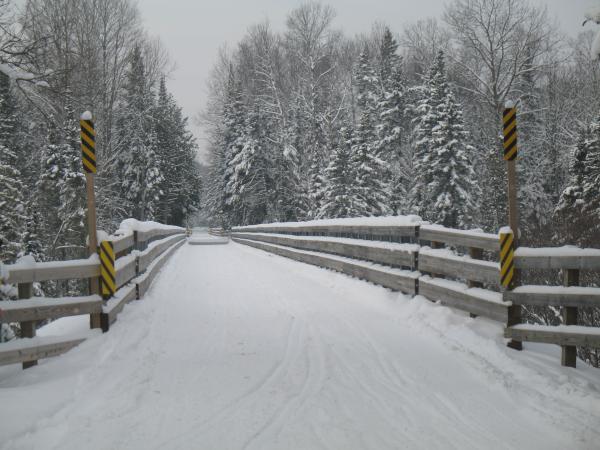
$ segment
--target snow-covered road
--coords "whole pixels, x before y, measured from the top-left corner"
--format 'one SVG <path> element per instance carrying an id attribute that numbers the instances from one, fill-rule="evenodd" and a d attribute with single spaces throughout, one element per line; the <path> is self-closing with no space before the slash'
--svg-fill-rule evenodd
<path id="1" fill-rule="evenodd" d="M 499 325 L 430 303 L 421 298 L 412 299 L 343 275 L 299 263 L 234 243 L 218 246 L 184 246 L 170 259 L 145 299 L 127 307 L 109 333 L 92 338 L 64 356 L 41 362 L 37 368 L 23 372 L 16 366 L 0 368 L 0 449 L 21 449 L 262 449 L 561 449 L 596 448 L 600 439 L 600 371 L 581 366 L 576 370 L 560 367 L 556 348 L 527 346 L 527 352 L 514 352 L 505 348 Z M 87 317 L 57 321 L 42 331 L 47 334 L 87 326 Z"/>

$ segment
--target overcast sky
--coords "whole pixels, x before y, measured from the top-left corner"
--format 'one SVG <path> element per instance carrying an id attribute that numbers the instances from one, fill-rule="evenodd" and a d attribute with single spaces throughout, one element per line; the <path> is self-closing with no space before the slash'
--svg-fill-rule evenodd
<path id="1" fill-rule="evenodd" d="M 225 42 L 232 46 L 241 39 L 250 25 L 268 19 L 275 30 L 283 29 L 288 12 L 303 2 L 287 0 L 139 0 L 138 4 L 149 32 L 160 37 L 176 65 L 169 81 L 169 87 L 190 120 L 193 131 L 197 137 L 202 154 L 205 145 L 201 128 L 195 124 L 193 119 L 204 106 L 206 95 L 206 79 L 217 57 L 218 50 Z M 440 17 L 447 0 L 331 0 L 322 2 L 333 7 L 336 11 L 335 27 L 350 35 L 368 32 L 375 21 L 382 21 L 389 25 L 393 32 L 400 32 L 403 25 L 425 17 Z M 574 35 L 580 31 L 584 13 L 588 7 L 599 4 L 600 0 L 534 0 L 532 2 L 547 6 L 551 15 L 555 16 L 565 32 Z M 597 27 L 589 24 L 585 28 Z"/>

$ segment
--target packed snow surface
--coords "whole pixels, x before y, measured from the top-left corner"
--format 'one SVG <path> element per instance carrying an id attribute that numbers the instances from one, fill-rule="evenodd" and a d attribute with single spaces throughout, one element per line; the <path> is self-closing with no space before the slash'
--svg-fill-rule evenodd
<path id="1" fill-rule="evenodd" d="M 182 246 L 170 259 L 143 300 L 129 304 L 107 334 L 93 336 L 67 354 L 40 362 L 39 366 L 23 372 L 18 365 L 0 367 L 0 449 L 28 449 L 320 449 L 593 449 L 600 440 L 600 372 L 580 362 L 577 369 L 560 367 L 558 346 L 527 345 L 522 353 L 506 349 L 500 325 L 433 304 L 420 297 L 412 299 L 366 282 L 233 243 L 221 246 Z M 40 330 L 40 335 L 73 333 L 87 329 L 87 316 L 59 320 Z"/>

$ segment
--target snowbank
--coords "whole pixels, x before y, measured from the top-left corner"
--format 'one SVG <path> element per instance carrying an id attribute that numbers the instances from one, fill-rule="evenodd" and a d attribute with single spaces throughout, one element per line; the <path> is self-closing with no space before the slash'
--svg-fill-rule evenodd
<path id="1" fill-rule="evenodd" d="M 332 219 L 323 219 L 298 222 L 281 222 L 246 226 L 242 227 L 234 227 L 233 230 L 240 229 L 263 228 L 268 227 L 272 228 L 285 227 L 329 226 L 337 225 L 352 226 L 405 226 L 420 225 L 426 223 L 419 216 L 413 215 L 405 216 L 391 216 L 369 217 L 344 218 Z"/>
<path id="2" fill-rule="evenodd" d="M 122 221 L 116 233 L 123 232 L 132 232 L 134 231 L 143 232 L 160 229 L 161 230 L 184 230 L 184 228 L 176 226 L 162 224 L 157 222 L 151 221 L 145 221 L 143 222 L 133 218 L 129 218 Z"/>

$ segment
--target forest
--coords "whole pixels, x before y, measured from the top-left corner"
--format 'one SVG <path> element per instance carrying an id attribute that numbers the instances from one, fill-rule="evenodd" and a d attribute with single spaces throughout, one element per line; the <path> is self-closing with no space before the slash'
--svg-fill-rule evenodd
<path id="1" fill-rule="evenodd" d="M 86 189 L 81 157 L 79 118 L 84 111 L 91 111 L 95 122 L 98 171 L 95 181 L 98 228 L 110 233 L 115 230 L 122 219 L 130 217 L 184 226 L 189 218 L 199 208 L 201 184 L 196 156 L 197 144 L 188 127 L 187 119 L 166 86 L 173 64 L 160 41 L 147 33 L 135 2 L 130 0 L 28 0 L 20 3 L 0 0 L 0 262 L 11 263 L 21 256 L 30 255 L 37 261 L 72 259 L 86 257 Z M 64 286 L 45 286 L 46 294 L 75 293 L 79 290 L 77 282 Z M 14 294 L 8 286 L 1 286 L 4 298 Z"/>
<path id="2" fill-rule="evenodd" d="M 398 28 L 393 24 L 374 23 L 368 35 L 348 36 L 334 26 L 335 10 L 321 3 L 306 3 L 289 13 L 283 32 L 275 32 L 267 21 L 251 26 L 240 43 L 223 48 L 209 84 L 211 97 L 201 117 L 209 135 L 210 165 L 204 188 L 204 204 L 215 225 L 227 226 L 321 218 L 413 214 L 445 226 L 494 232 L 507 223 L 506 167 L 502 157 L 502 112 L 506 102 L 515 102 L 518 112 L 519 155 L 517 165 L 522 244 L 534 246 L 570 243 L 589 247 L 600 243 L 600 64 L 591 53 L 597 26 L 589 23 L 575 39 L 564 35 L 546 9 L 521 0 L 454 0 L 447 5 L 440 20 L 430 18 Z"/>

